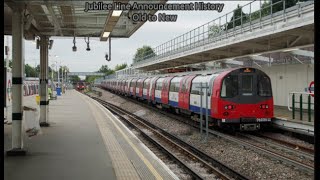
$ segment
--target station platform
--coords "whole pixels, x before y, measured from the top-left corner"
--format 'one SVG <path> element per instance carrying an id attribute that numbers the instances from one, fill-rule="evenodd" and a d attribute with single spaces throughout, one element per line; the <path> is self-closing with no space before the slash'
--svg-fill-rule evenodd
<path id="1" fill-rule="evenodd" d="M 13 157 L 4 155 L 4 180 L 10 180 L 29 179 L 38 180 L 75 179 L 79 180 L 124 179 L 178 179 L 176 175 L 137 138 L 119 119 L 97 102 L 82 94 L 74 90 L 68 90 L 64 95 L 58 96 L 57 100 L 51 100 L 49 104 L 49 120 L 50 126 L 41 128 L 42 134 L 29 138 L 24 135 L 24 147 L 27 151 L 27 155 L 23 156 Z M 4 151 L 11 149 L 11 125 L 4 124 Z M 24 97 L 24 105 L 36 107 L 35 96 Z"/>
<path id="2" fill-rule="evenodd" d="M 302 119 L 300 119 L 300 112 L 298 111 L 295 112 L 295 119 L 293 119 L 292 111 L 289 111 L 287 107 L 278 106 L 274 106 L 274 116 L 275 118 L 273 122 L 276 127 L 284 129 L 290 131 L 306 135 L 313 136 L 314 136 L 314 111 L 311 112 L 310 120 L 309 122 L 308 113 L 305 111 L 302 112 Z"/>

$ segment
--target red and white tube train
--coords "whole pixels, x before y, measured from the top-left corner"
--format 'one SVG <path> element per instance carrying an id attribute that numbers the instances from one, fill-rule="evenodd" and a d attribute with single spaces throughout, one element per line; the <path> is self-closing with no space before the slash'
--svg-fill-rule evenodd
<path id="1" fill-rule="evenodd" d="M 148 102 L 157 106 L 157 107 L 174 109 L 176 113 L 183 113 L 191 116 L 191 119 L 198 121 L 200 120 L 201 95 L 202 93 L 202 114 L 205 115 L 207 110 L 209 117 L 209 126 L 226 126 L 240 129 L 241 130 L 255 130 L 260 129 L 260 124 L 271 122 L 273 115 L 273 98 L 270 78 L 265 73 L 258 69 L 252 68 L 236 68 L 234 69 L 227 69 L 201 73 L 192 72 L 183 75 L 171 74 L 170 75 L 120 79 L 107 79 L 101 82 L 101 87 L 114 92 Z M 208 85 L 207 92 L 204 87 L 201 94 L 200 86 L 205 87 L 206 83 Z M 206 99 L 208 103 L 206 109 Z"/>
<path id="2" fill-rule="evenodd" d="M 32 95 L 39 94 L 39 78 L 25 78 L 25 80 L 23 82 L 23 90 L 24 94 L 22 95 L 27 96 Z"/>

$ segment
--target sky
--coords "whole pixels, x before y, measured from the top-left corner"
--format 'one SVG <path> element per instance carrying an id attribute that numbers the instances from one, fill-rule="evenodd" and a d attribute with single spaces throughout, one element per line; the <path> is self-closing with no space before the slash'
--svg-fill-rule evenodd
<path id="1" fill-rule="evenodd" d="M 243 5 L 247 4 L 251 1 L 228 1 L 218 0 L 213 3 L 224 3 L 225 5 L 223 10 L 220 14 L 216 11 L 159 11 L 156 13 L 178 14 L 177 22 L 147 22 L 129 38 L 117 39 L 112 39 L 112 57 L 110 62 L 105 60 L 105 53 L 108 52 L 108 42 L 100 42 L 99 39 L 90 39 L 90 45 L 91 51 L 86 51 L 86 44 L 83 38 L 76 38 L 77 53 L 72 51 L 73 39 L 69 37 L 65 39 L 50 37 L 54 40 L 53 47 L 49 52 L 49 66 L 56 63 L 68 66 L 71 72 L 93 72 L 98 70 L 103 65 L 108 65 L 108 67 L 113 68 L 118 64 L 127 63 L 128 65 L 132 64 L 132 60 L 136 50 L 144 45 L 148 45 L 152 47 L 155 47 L 208 22 L 234 10 L 238 4 Z M 25 41 L 25 63 L 34 66 L 40 64 L 40 56 L 39 49 L 36 49 L 36 45 L 34 41 Z M 8 43 L 11 48 L 11 37 L 8 35 Z M 253 7 L 253 9 L 258 9 L 258 4 L 256 3 Z M 7 45 L 7 40 L 5 39 L 4 44 Z M 181 1 L 182 4 L 188 1 Z M 173 1 L 168 1 L 168 3 L 173 3 Z M 205 3 L 210 1 L 201 1 Z M 11 52 L 9 57 L 11 60 Z"/>

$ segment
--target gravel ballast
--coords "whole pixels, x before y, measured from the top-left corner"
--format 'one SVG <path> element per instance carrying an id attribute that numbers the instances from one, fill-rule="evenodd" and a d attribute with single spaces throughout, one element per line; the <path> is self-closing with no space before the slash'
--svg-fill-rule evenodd
<path id="1" fill-rule="evenodd" d="M 237 171 L 251 179 L 281 179 L 285 180 L 290 179 L 295 179 L 299 180 L 304 179 L 313 179 L 313 175 L 305 173 L 298 169 L 286 165 L 276 160 L 271 159 L 264 155 L 256 152 L 252 150 L 230 142 L 224 139 L 218 138 L 212 135 L 209 135 L 207 143 L 203 141 L 204 138 L 201 139 L 200 134 L 197 130 L 190 126 L 172 119 L 140 105 L 129 101 L 119 96 L 98 88 L 102 93 L 101 99 L 109 102 L 137 115 L 176 135 L 182 139 L 198 148 Z"/>

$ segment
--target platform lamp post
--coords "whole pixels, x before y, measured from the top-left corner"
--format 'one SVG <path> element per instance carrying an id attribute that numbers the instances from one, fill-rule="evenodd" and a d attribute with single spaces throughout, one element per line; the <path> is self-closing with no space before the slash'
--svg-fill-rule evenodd
<path id="1" fill-rule="evenodd" d="M 57 60 L 52 61 L 54 64 L 51 65 L 52 69 L 52 82 L 53 80 L 53 68 L 56 67 L 56 72 L 57 70 L 57 66 L 58 68 L 57 63 L 58 63 Z M 49 56 L 54 58 L 58 58 L 60 56 L 54 55 L 49 55 Z M 57 80 L 59 84 L 59 73 L 58 71 L 58 76 Z"/>
<path id="2" fill-rule="evenodd" d="M 53 83 L 53 77 L 54 79 L 53 74 L 53 69 L 55 66 L 55 64 L 52 64 L 51 67 L 51 78 Z"/>
<path id="3" fill-rule="evenodd" d="M 60 67 L 59 72 L 61 68 L 61 88 L 63 88 L 63 83 L 64 81 L 63 74 L 64 76 L 63 72 L 63 68 L 64 70 L 63 65 L 60 64 Z"/>

